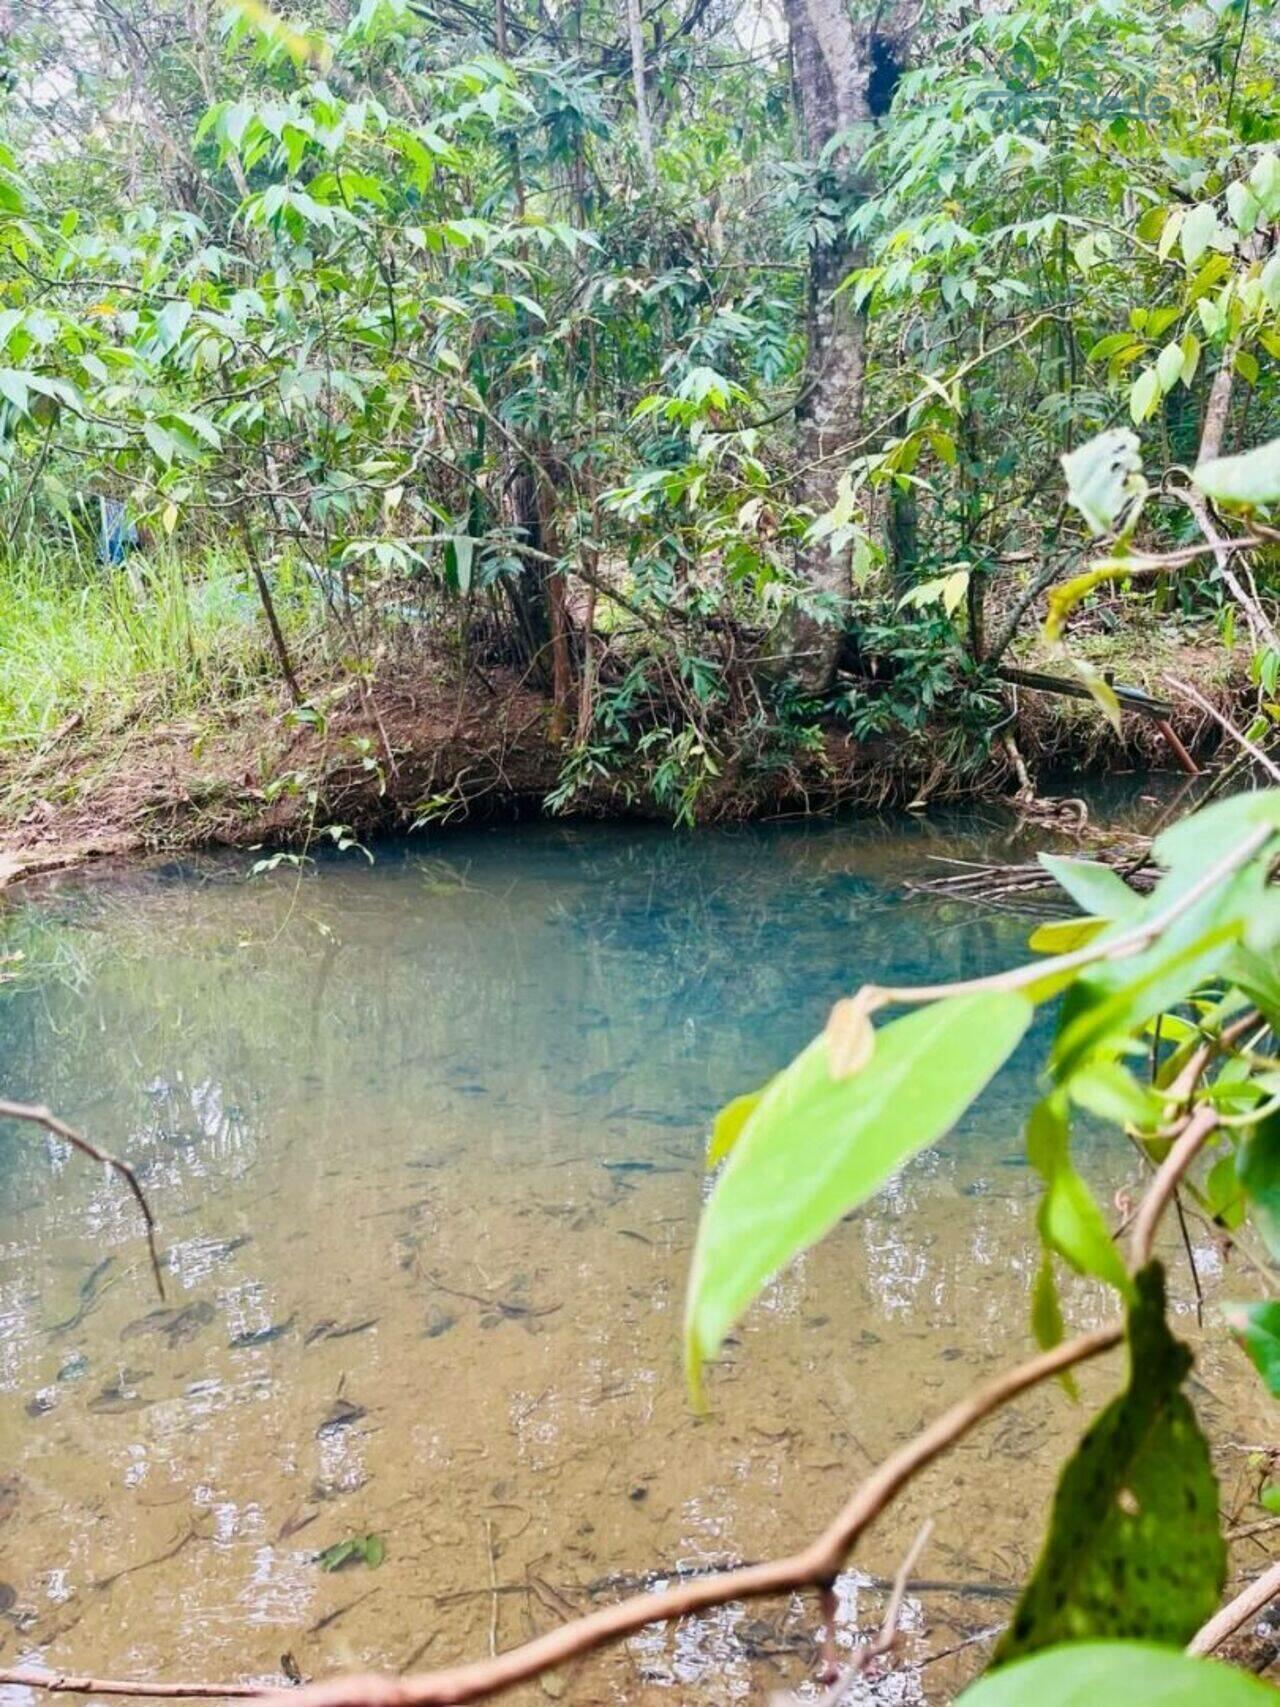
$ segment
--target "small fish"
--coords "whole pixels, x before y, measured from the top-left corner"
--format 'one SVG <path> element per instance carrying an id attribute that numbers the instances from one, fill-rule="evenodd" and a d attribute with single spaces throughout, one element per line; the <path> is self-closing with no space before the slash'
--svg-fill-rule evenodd
<path id="1" fill-rule="evenodd" d="M 315 1521 L 320 1514 L 314 1512 L 306 1513 L 299 1509 L 284 1520 L 277 1534 L 277 1541 L 282 1542 L 289 1539 Z"/>
<path id="2" fill-rule="evenodd" d="M 338 1398 L 316 1431 L 317 1439 L 332 1435 L 364 1418 L 367 1414 L 367 1409 L 344 1398 Z"/>
<path id="3" fill-rule="evenodd" d="M 122 1342 L 153 1333 L 163 1334 L 171 1346 L 184 1343 L 195 1337 L 201 1328 L 214 1320 L 216 1313 L 213 1305 L 206 1301 L 195 1301 L 183 1307 L 160 1307 L 126 1325 L 120 1336 Z"/>
<path id="4" fill-rule="evenodd" d="M 587 1096 L 602 1095 L 613 1089 L 625 1075 L 623 1069 L 599 1071 L 582 1080 L 577 1087 L 577 1094 Z"/>
<path id="5" fill-rule="evenodd" d="M 16 1604 L 17 1596 L 15 1588 L 9 1583 L 0 1581 L 0 1614 L 6 1613 Z"/>
<path id="6" fill-rule="evenodd" d="M 244 1332 L 235 1336 L 229 1343 L 230 1349 L 245 1349 L 259 1347 L 273 1342 L 289 1332 L 297 1321 L 296 1313 L 283 1322 L 272 1324 L 262 1329 Z"/>
<path id="7" fill-rule="evenodd" d="M 434 1339 L 443 1335 L 456 1325 L 457 1317 L 434 1304 L 428 1311 L 423 1336 Z"/>
<path id="8" fill-rule="evenodd" d="M 364 1332 L 376 1325 L 379 1319 L 375 1317 L 344 1325 L 327 1318 L 317 1322 L 307 1333 L 304 1338 L 304 1345 L 309 1346 L 319 1340 L 324 1339 L 338 1340 Z"/>
<path id="9" fill-rule="evenodd" d="M 116 1259 L 109 1255 L 98 1262 L 80 1284 L 78 1291 L 79 1303 L 75 1311 L 66 1319 L 50 1326 L 46 1331 L 52 1335 L 71 1331 L 77 1328 L 98 1302 L 102 1293 L 107 1289 L 101 1284 Z"/>

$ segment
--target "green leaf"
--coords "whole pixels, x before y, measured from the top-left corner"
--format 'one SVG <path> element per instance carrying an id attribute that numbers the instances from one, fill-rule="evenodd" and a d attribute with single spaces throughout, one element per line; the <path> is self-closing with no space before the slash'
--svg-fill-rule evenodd
<path id="1" fill-rule="evenodd" d="M 1253 1218 L 1273 1257 L 1280 1259 L 1280 1114 L 1272 1114 L 1259 1122 L 1239 1148 L 1236 1159 L 1237 1174 L 1241 1185 L 1252 1206 Z"/>
<path id="2" fill-rule="evenodd" d="M 1195 484 L 1210 497 L 1220 502 L 1250 506 L 1265 505 L 1280 502 L 1280 437 L 1243 454 L 1213 459 L 1198 464 L 1191 475 Z"/>
<path id="3" fill-rule="evenodd" d="M 1188 266 L 1194 267 L 1209 245 L 1216 233 L 1218 224 L 1217 214 L 1211 203 L 1202 202 L 1193 207 L 1183 221 L 1181 229 L 1181 247 L 1184 260 Z"/>
<path id="4" fill-rule="evenodd" d="M 1180 344 L 1173 343 L 1166 346 L 1161 352 L 1156 365 L 1157 376 L 1161 390 L 1166 393 L 1171 390 L 1181 377 L 1185 358 Z"/>
<path id="5" fill-rule="evenodd" d="M 707 1151 L 707 1164 L 709 1168 L 715 1166 L 727 1156 L 737 1141 L 748 1118 L 758 1105 L 764 1093 L 763 1089 L 757 1092 L 745 1094 L 733 1099 L 718 1112 L 714 1119 Z"/>
<path id="6" fill-rule="evenodd" d="M 1160 384 L 1158 372 L 1155 367 L 1147 367 L 1135 381 L 1130 394 L 1130 415 L 1135 424 L 1139 424 L 1146 420 L 1153 410 L 1160 395 Z"/>
<path id="7" fill-rule="evenodd" d="M 1086 915 L 1100 915 L 1110 920 L 1134 920 L 1143 911 L 1143 897 L 1129 887 L 1112 868 L 1101 863 L 1042 853 L 1038 856 L 1041 864 Z"/>
<path id="8" fill-rule="evenodd" d="M 1146 493 L 1137 436 L 1127 429 L 1114 429 L 1098 435 L 1061 459 L 1067 483 L 1069 501 L 1078 509 L 1095 536 L 1110 533 L 1123 511 Z"/>
<path id="9" fill-rule="evenodd" d="M 1031 1112 L 1027 1126 L 1027 1151 L 1029 1161 L 1043 1179 L 1046 1189 L 1037 1213 L 1037 1229 L 1045 1249 L 1055 1251 L 1077 1272 L 1098 1277 L 1128 1297 L 1133 1293 L 1130 1279 L 1113 1241 L 1106 1222 L 1087 1185 L 1069 1162 L 1069 1123 L 1060 1095 L 1042 1100 Z"/>
<path id="10" fill-rule="evenodd" d="M 1185 1656 L 1157 1646 L 1134 1642 L 1086 1642 L 1056 1647 L 980 1679 L 958 1698 L 956 1707 L 1100 1707 L 1269 1707 L 1275 1707 L 1275 1690 L 1249 1674 L 1214 1661 Z"/>
<path id="11" fill-rule="evenodd" d="M 1276 1397 L 1280 1397 L 1280 1300 L 1269 1300 L 1255 1303 L 1229 1303 L 1224 1306 L 1224 1313 L 1229 1327 L 1261 1374 L 1269 1392 Z"/>
<path id="12" fill-rule="evenodd" d="M 1028 939 L 1028 947 L 1034 952 L 1055 955 L 1071 952 L 1085 945 L 1110 926 L 1110 919 L 1091 916 L 1080 918 L 1050 921 L 1037 926 Z"/>
<path id="13" fill-rule="evenodd" d="M 1076 1104 L 1103 1119 L 1120 1126 L 1148 1127 L 1158 1123 L 1162 1112 L 1162 1101 L 1144 1086 L 1117 1060 L 1101 1059 L 1092 1061 L 1072 1075 L 1067 1086 L 1070 1096 Z"/>
<path id="14" fill-rule="evenodd" d="M 381 1537 L 375 1534 L 350 1537 L 323 1550 L 315 1556 L 316 1562 L 326 1572 L 336 1571 L 351 1563 L 359 1561 L 375 1568 L 384 1561 L 386 1554 L 385 1543 Z"/>
<path id="15" fill-rule="evenodd" d="M 1032 1293 L 1031 1324 L 1036 1343 L 1043 1350 L 1051 1350 L 1063 1341 L 1065 1329 L 1056 1279 L 1052 1253 L 1046 1248 L 1042 1253 Z M 1068 1369 L 1060 1373 L 1059 1380 L 1072 1401 L 1078 1399 L 1078 1388 L 1072 1371 Z"/>
<path id="16" fill-rule="evenodd" d="M 0 368 L 0 394 L 22 414 L 27 413 L 29 397 L 28 386 L 29 375 L 19 370 L 8 368 Z"/>
<path id="17" fill-rule="evenodd" d="M 901 1165 L 948 1130 L 1006 1060 L 1027 1029 L 1034 1009 L 1019 993 L 991 992 L 947 999 L 894 1020 L 876 1033 L 874 1053 L 859 1073 L 836 1079 L 830 1075 L 826 1034 L 818 1037 L 768 1085 L 742 1128 L 703 1215 L 692 1261 L 686 1317 L 686 1364 L 695 1388 L 702 1362 L 715 1355 L 735 1320 L 777 1271 L 883 1185 Z"/>
<path id="18" fill-rule="evenodd" d="M 1219 1605 L 1227 1554 L 1218 1526 L 1218 1499 L 1208 1446 L 1181 1387 L 1193 1361 L 1189 1350 L 1172 1336 L 1166 1323 L 1164 1277 L 1160 1264 L 1151 1264 L 1135 1278 L 1136 1295 L 1128 1314 L 1129 1386 L 1095 1418 L 1058 1482 L 1047 1543 L 993 1661 L 993 1668 L 1064 1641 L 1082 1642 L 1101 1637 L 1140 1638 L 1182 1646 Z"/>

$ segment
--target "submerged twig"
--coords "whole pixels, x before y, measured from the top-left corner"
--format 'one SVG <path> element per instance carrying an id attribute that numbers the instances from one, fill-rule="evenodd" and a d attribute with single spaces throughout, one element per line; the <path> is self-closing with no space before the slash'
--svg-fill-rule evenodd
<path id="1" fill-rule="evenodd" d="M 161 1299 L 166 1298 L 156 1240 L 156 1223 L 148 1201 L 135 1172 L 131 1165 L 94 1144 L 43 1106 L 24 1104 L 0 1099 L 0 1117 L 29 1122 L 43 1127 L 49 1132 L 86 1156 L 117 1172 L 124 1180 L 136 1201 L 143 1217 L 153 1276 Z"/>

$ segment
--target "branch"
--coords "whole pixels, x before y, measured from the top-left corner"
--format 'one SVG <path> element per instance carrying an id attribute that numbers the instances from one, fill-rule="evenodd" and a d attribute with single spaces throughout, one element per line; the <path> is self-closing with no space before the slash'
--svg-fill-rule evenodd
<path id="1" fill-rule="evenodd" d="M 259 1685 L 136 1684 L 117 1680 L 70 1680 L 32 1670 L 0 1671 L 0 1686 L 12 1682 L 56 1691 L 79 1689 L 96 1694 L 178 1698 L 215 1695 L 268 1697 L 276 1707 L 431 1707 L 480 1699 L 563 1666 L 566 1662 L 654 1623 L 676 1619 L 732 1601 L 763 1598 L 828 1584 L 838 1575 L 854 1542 L 912 1478 L 991 1414 L 1032 1387 L 1116 1346 L 1124 1335 L 1119 1321 L 1079 1336 L 1000 1375 L 960 1400 L 894 1453 L 857 1489 L 840 1513 L 807 1547 L 789 1556 L 692 1579 L 600 1609 L 490 1659 L 401 1679 L 361 1673 L 282 1691 Z"/>
<path id="2" fill-rule="evenodd" d="M 1251 1583 L 1202 1627 L 1192 1639 L 1185 1651 L 1194 1655 L 1207 1655 L 1215 1651 L 1231 1635 L 1252 1617 L 1260 1613 L 1275 1599 L 1280 1596 L 1280 1563 L 1276 1563 Z"/>
<path id="3" fill-rule="evenodd" d="M 1171 687 L 1194 703 L 1214 721 L 1226 734 L 1267 771 L 1273 781 L 1280 784 L 1280 766 L 1218 710 L 1208 698 L 1195 687 L 1173 675 L 1166 673 L 1163 678 Z"/>
<path id="4" fill-rule="evenodd" d="M 46 1107 L 17 1103 L 0 1099 L 0 1117 L 30 1122 L 39 1125 L 86 1156 L 117 1172 L 125 1181 L 137 1203 L 144 1221 L 153 1274 L 161 1300 L 165 1297 L 164 1287 L 155 1236 L 156 1223 L 148 1202 L 133 1168 L 118 1157 L 99 1148 L 55 1116 Z"/>

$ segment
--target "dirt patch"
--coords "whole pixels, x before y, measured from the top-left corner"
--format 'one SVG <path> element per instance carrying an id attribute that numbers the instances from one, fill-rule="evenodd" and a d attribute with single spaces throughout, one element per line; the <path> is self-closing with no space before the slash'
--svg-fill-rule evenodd
<path id="1" fill-rule="evenodd" d="M 110 727 L 72 717 L 40 746 L 0 762 L 0 887 L 15 878 L 104 856 L 220 845 L 297 847 L 345 826 L 356 836 L 493 817 L 538 816 L 561 781 L 567 749 L 555 738 L 548 700 L 512 672 L 491 671 L 462 683 L 448 663 L 418 659 L 385 670 L 375 682 L 318 672 L 303 682 L 309 705 L 299 713 L 271 682 L 211 720 L 148 721 L 143 712 Z M 696 819 L 717 821 L 932 802 L 1012 793 L 1017 785 L 1004 749 L 961 762 L 954 730 L 858 741 L 831 718 L 799 742 L 732 743 L 695 802 Z M 1016 694 L 1018 742 L 1033 768 L 1067 763 L 1077 772 L 1138 764 L 1173 768 L 1155 723 L 1127 715 L 1118 739 L 1092 704 L 1021 691 Z M 1159 678 L 1173 664 L 1228 714 L 1239 716 L 1251 693 L 1245 673 L 1220 646 L 1147 648 L 1144 661 L 1127 660 L 1123 678 L 1167 694 Z M 633 769 L 590 775 L 567 804 L 574 815 L 672 819 L 637 760 Z M 1202 710 L 1178 705 L 1173 720 L 1187 746 L 1201 754 L 1217 745 L 1220 733 Z"/>

